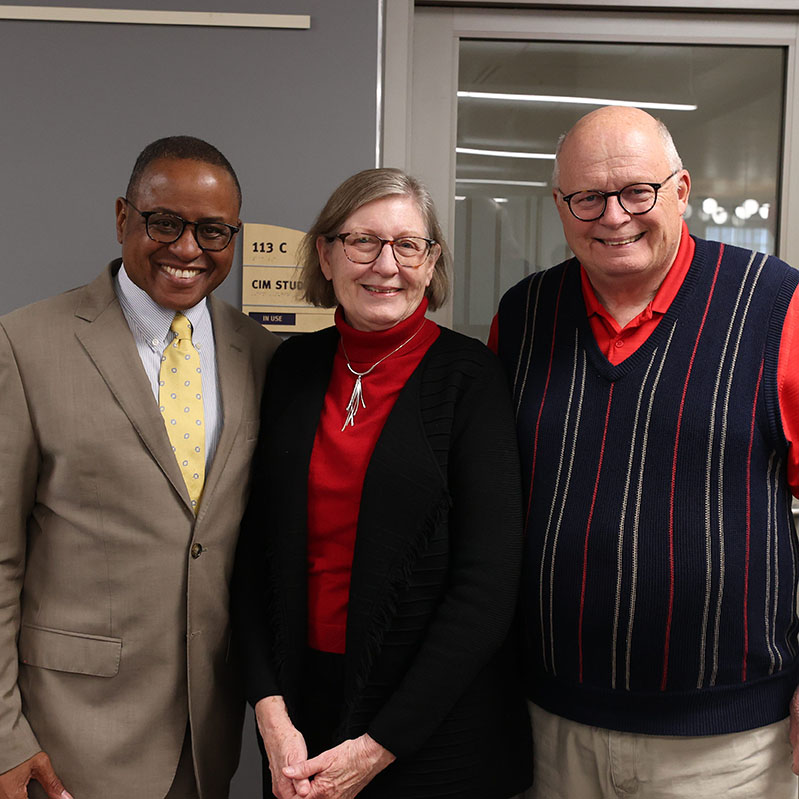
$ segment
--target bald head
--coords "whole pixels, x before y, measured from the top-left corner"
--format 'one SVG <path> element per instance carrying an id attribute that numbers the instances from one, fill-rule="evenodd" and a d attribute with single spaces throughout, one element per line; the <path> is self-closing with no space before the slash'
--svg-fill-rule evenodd
<path id="1" fill-rule="evenodd" d="M 575 145 L 579 146 L 586 140 L 615 137 L 627 133 L 636 133 L 662 150 L 662 154 L 671 172 L 681 169 L 682 163 L 670 133 L 664 123 L 641 109 L 619 106 L 606 106 L 595 110 L 580 118 L 570 130 L 559 138 L 556 149 L 556 157 L 553 171 L 552 184 L 555 189 L 560 187 L 561 164 L 570 157 Z"/>
<path id="2" fill-rule="evenodd" d="M 603 107 L 581 118 L 560 142 L 553 194 L 568 245 L 583 267 L 602 302 L 622 325 L 646 306 L 672 265 L 681 240 L 682 220 L 690 190 L 690 175 L 684 170 L 666 127 L 646 112 L 629 107 Z M 579 192 L 578 202 L 594 202 L 586 216 L 579 215 L 589 206 L 570 207 Z M 642 210 L 635 202 L 642 197 L 652 198 L 652 204 Z"/>

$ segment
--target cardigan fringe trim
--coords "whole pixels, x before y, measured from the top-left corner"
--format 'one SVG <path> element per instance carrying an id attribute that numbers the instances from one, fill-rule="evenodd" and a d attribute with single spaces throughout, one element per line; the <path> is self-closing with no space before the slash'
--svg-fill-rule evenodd
<path id="1" fill-rule="evenodd" d="M 381 604 L 373 613 L 371 625 L 365 637 L 365 646 L 354 677 L 354 689 L 345 703 L 342 724 L 337 733 L 344 738 L 353 726 L 353 713 L 356 703 L 361 697 L 367 684 L 370 673 L 380 652 L 391 621 L 395 617 L 401 592 L 408 587 L 415 565 L 432 537 L 446 521 L 451 505 L 451 498 L 446 494 L 440 501 L 439 505 L 433 509 L 424 525 L 407 549 L 401 564 L 397 567 Z"/>

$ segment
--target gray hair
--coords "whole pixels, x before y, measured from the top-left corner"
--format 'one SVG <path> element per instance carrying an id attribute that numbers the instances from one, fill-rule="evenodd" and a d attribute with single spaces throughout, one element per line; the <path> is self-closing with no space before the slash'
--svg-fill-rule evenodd
<path id="1" fill-rule="evenodd" d="M 426 226 L 428 236 L 440 245 L 440 254 L 435 264 L 432 279 L 425 293 L 431 310 L 436 310 L 444 304 L 449 292 L 449 276 L 452 258 L 445 242 L 430 193 L 421 182 L 401 170 L 393 168 L 378 168 L 364 170 L 348 178 L 333 192 L 310 229 L 303 238 L 298 250 L 298 263 L 301 268 L 301 279 L 303 287 L 303 299 L 318 307 L 335 307 L 337 303 L 333 287 L 323 274 L 316 245 L 317 240 L 322 237 L 332 242 L 347 219 L 359 208 L 368 203 L 391 196 L 407 196 L 415 201 Z"/>

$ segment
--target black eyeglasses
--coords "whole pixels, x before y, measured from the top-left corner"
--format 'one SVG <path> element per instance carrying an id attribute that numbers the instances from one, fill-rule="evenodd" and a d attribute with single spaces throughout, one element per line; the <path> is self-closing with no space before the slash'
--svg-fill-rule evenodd
<path id="1" fill-rule="evenodd" d="M 239 227 L 220 222 L 193 222 L 176 215 L 157 211 L 141 211 L 126 198 L 122 199 L 144 218 L 147 235 L 150 239 L 159 243 L 170 244 L 180 239 L 187 225 L 194 226 L 194 237 L 201 250 L 214 252 L 224 250 L 239 231 Z"/>
<path id="2" fill-rule="evenodd" d="M 623 210 L 632 215 L 640 215 L 645 214 L 652 210 L 657 202 L 658 190 L 671 178 L 682 170 L 677 169 L 661 182 L 657 183 L 642 182 L 630 184 L 617 191 L 604 192 L 599 190 L 585 190 L 562 196 L 573 216 L 581 221 L 594 221 L 602 217 L 606 210 L 608 198 L 615 196 Z"/>
<path id="3" fill-rule="evenodd" d="M 381 254 L 383 248 L 387 243 L 391 246 L 395 261 L 400 266 L 412 268 L 418 268 L 424 263 L 433 245 L 437 244 L 436 240 L 413 236 L 401 237 L 395 240 L 383 239 L 373 234 L 350 232 L 328 237 L 329 242 L 339 238 L 343 245 L 345 255 L 350 261 L 360 264 L 366 264 L 374 262 Z"/>

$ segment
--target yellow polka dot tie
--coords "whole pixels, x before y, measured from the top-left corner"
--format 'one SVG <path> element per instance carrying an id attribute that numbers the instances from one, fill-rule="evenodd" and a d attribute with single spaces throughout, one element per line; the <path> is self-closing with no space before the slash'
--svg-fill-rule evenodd
<path id="1" fill-rule="evenodd" d="M 162 355 L 159 379 L 159 404 L 171 444 L 185 481 L 195 513 L 202 493 L 205 467 L 205 436 L 201 370 L 199 355 L 191 340 L 192 329 L 189 320 L 181 313 L 176 313 L 170 329 L 177 334 Z"/>

